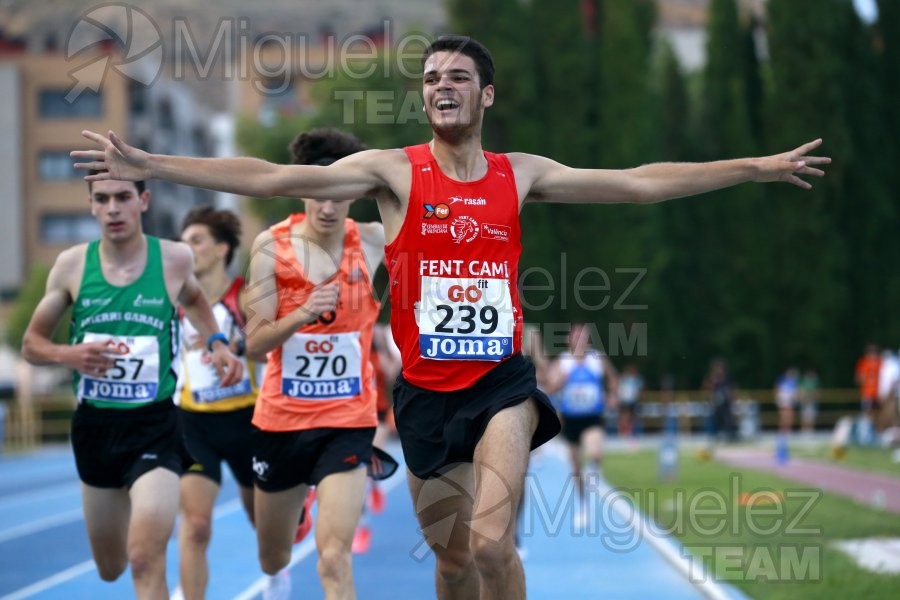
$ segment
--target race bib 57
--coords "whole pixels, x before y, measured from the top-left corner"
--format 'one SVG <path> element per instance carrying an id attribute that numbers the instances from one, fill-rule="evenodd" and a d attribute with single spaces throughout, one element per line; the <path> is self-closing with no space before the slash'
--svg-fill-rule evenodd
<path id="1" fill-rule="evenodd" d="M 106 341 L 110 355 L 114 360 L 114 366 L 101 375 L 82 373 L 78 390 L 78 398 L 112 402 L 147 402 L 156 398 L 159 384 L 159 354 L 158 339 L 154 336 L 112 336 L 107 334 L 85 333 L 84 342 Z"/>

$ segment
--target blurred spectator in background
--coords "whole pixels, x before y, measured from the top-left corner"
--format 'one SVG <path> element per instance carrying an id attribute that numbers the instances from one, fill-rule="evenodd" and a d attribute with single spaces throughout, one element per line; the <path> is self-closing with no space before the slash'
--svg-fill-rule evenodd
<path id="1" fill-rule="evenodd" d="M 716 358 L 711 361 L 708 373 L 703 383 L 703 389 L 707 391 L 709 395 L 711 408 L 711 422 L 710 433 L 714 440 L 724 437 L 729 441 L 737 441 L 737 430 L 733 410 L 735 393 L 733 384 L 728 373 L 726 360 L 720 358 Z"/>
<path id="2" fill-rule="evenodd" d="M 799 392 L 798 396 L 800 411 L 801 426 L 802 430 L 805 434 L 810 434 L 814 431 L 819 399 L 819 380 L 818 375 L 815 369 L 808 368 L 804 373 L 799 383 Z"/>
<path id="3" fill-rule="evenodd" d="M 855 371 L 855 379 L 860 388 L 860 397 L 862 413 L 868 420 L 871 425 L 875 425 L 877 418 L 879 378 L 882 359 L 879 354 L 879 348 L 876 344 L 870 343 L 866 347 L 864 355 L 857 361 Z"/>
<path id="4" fill-rule="evenodd" d="M 779 433 L 787 434 L 791 432 L 793 425 L 795 405 L 797 404 L 799 393 L 799 373 L 798 369 L 791 367 L 777 381 L 775 387 L 775 397 L 778 413 Z"/>
<path id="5" fill-rule="evenodd" d="M 637 407 L 644 385 L 643 379 L 634 363 L 628 363 L 618 381 L 619 417 L 618 425 L 620 436 L 627 437 L 634 435 L 634 426 L 637 415 Z"/>
<path id="6" fill-rule="evenodd" d="M 900 390 L 900 356 L 890 350 L 885 350 L 882 354 L 882 359 L 879 371 L 878 397 L 879 401 L 879 408 L 876 425 L 879 432 L 896 424 L 897 418 L 897 406 L 898 390 Z"/>

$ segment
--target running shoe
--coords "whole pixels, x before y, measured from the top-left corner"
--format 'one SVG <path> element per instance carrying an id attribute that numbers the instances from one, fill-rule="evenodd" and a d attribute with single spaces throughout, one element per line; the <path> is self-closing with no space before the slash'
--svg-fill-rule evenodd
<path id="1" fill-rule="evenodd" d="M 352 541 L 351 550 L 353 554 L 365 554 L 370 550 L 372 534 L 369 527 L 365 525 L 359 525 L 356 530 Z"/>
<path id="2" fill-rule="evenodd" d="M 367 510 L 373 514 L 381 514 L 385 510 L 386 502 L 385 494 L 375 482 L 373 481 L 370 486 L 369 493 L 367 499 Z"/>

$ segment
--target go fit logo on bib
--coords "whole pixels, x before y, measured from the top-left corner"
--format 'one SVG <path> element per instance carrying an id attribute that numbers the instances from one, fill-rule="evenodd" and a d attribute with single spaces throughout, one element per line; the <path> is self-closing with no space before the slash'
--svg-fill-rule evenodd
<path id="1" fill-rule="evenodd" d="M 471 285 L 465 288 L 460 285 L 453 285 L 448 288 L 448 300 L 452 302 L 468 302 L 475 303 L 481 300 L 483 293 L 480 287 L 487 288 L 487 282 L 484 280 L 480 280 L 477 285 Z"/>
<path id="2" fill-rule="evenodd" d="M 334 348 L 333 342 L 328 340 L 321 341 L 313 340 L 306 341 L 305 348 L 306 352 L 310 354 L 316 354 L 320 353 L 324 354 L 328 354 L 332 352 Z"/>

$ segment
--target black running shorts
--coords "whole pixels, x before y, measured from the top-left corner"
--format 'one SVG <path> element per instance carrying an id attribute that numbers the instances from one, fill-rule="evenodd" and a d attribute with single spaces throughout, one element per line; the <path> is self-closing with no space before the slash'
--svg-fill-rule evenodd
<path id="1" fill-rule="evenodd" d="M 437 392 L 413 386 L 400 375 L 394 387 L 394 411 L 397 428 L 407 465 L 415 476 L 424 479 L 438 476 L 442 468 L 455 463 L 472 462 L 475 448 L 491 419 L 500 411 L 534 398 L 539 411 L 539 423 L 531 441 L 531 449 L 537 448 L 559 433 L 561 425 L 547 396 L 537 388 L 534 365 L 519 353 L 501 363 L 468 388 L 450 392 Z"/>
<path id="2" fill-rule="evenodd" d="M 581 416 L 562 416 L 562 429 L 563 437 L 571 444 L 579 444 L 583 432 L 593 427 L 598 427 L 602 430 L 605 423 L 603 415 L 600 414 Z"/>
<path id="3" fill-rule="evenodd" d="M 243 487 L 253 486 L 252 460 L 257 429 L 251 424 L 254 406 L 228 412 L 196 412 L 184 410 L 180 411 L 187 449 L 195 461 L 185 473 L 202 475 L 221 485 L 221 461 L 226 462 L 239 485 Z"/>
<path id="4" fill-rule="evenodd" d="M 276 492 L 290 489 L 301 484 L 316 485 L 328 475 L 354 469 L 370 463 L 375 427 L 367 428 L 324 428 L 296 431 L 276 432 L 257 430 L 252 466 L 255 486 L 266 492 Z"/>
<path id="5" fill-rule="evenodd" d="M 140 476 L 158 467 L 162 467 L 181 475 L 194 461 L 185 447 L 176 407 L 169 399 L 133 409 L 119 409 L 97 408 L 84 403 L 80 404 L 73 415 L 71 437 L 79 479 L 87 485 L 100 488 L 130 488 Z"/>

